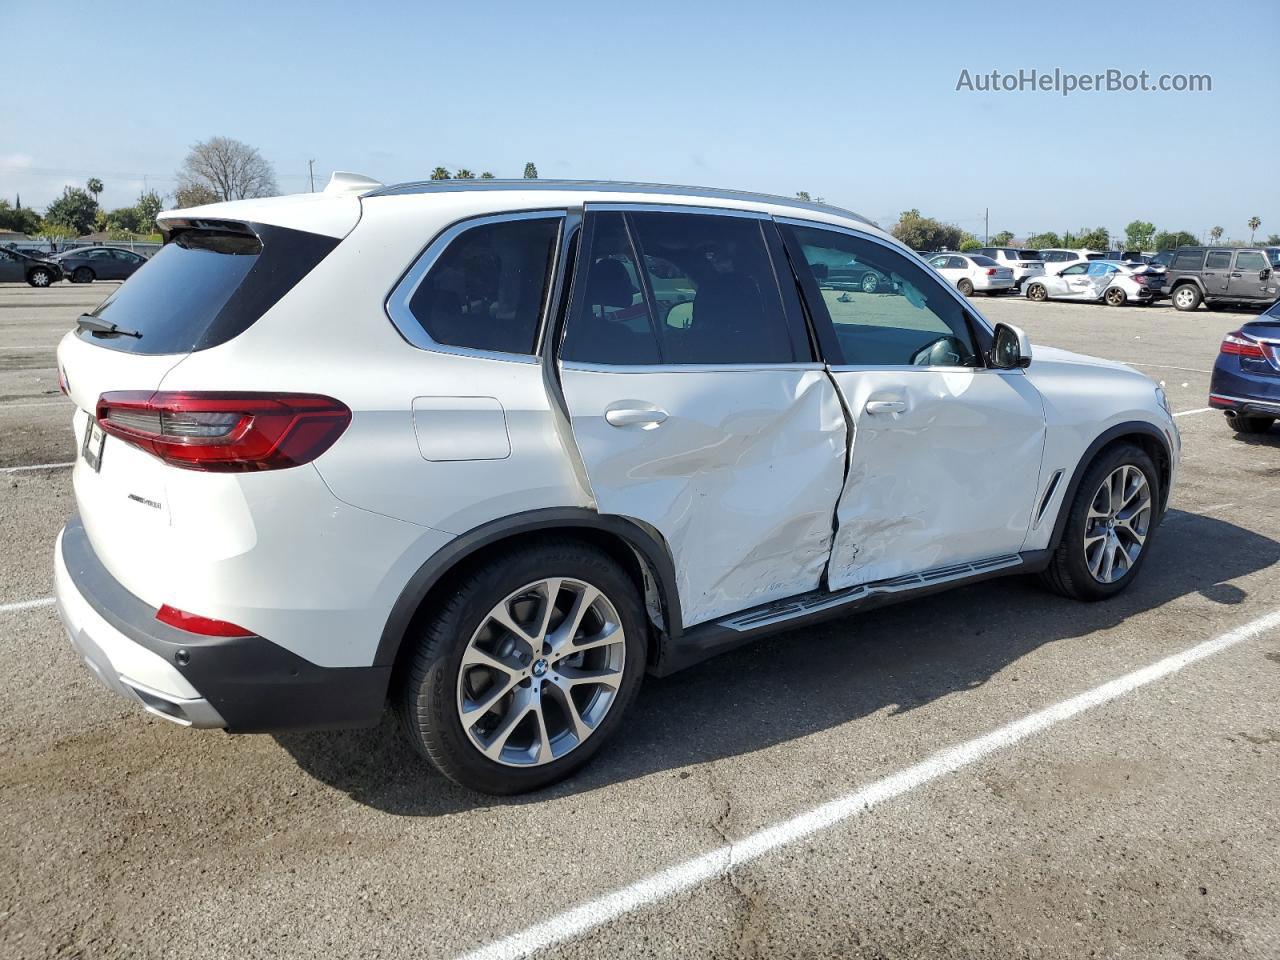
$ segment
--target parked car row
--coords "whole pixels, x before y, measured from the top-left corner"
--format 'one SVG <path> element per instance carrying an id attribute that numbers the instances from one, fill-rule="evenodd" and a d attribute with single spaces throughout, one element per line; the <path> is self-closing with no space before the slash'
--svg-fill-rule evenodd
<path id="1" fill-rule="evenodd" d="M 0 248 L 0 282 L 26 282 L 35 287 L 45 287 L 64 279 L 79 283 L 90 283 L 96 280 L 125 280 L 148 261 L 138 253 L 121 248 L 106 246 L 79 247 L 62 253 L 43 256 L 11 248 Z"/>
<path id="2" fill-rule="evenodd" d="M 1015 290 L 1038 302 L 1054 299 L 1096 301 L 1113 306 L 1150 303 L 1169 296 L 1178 311 L 1191 311 L 1201 306 L 1268 306 L 1280 298 L 1276 272 L 1280 267 L 1280 247 L 1183 247 L 1150 255 L 1140 251 L 1051 249 L 1037 250 L 1003 247 L 988 247 L 966 252 L 944 251 L 916 253 L 967 296 L 979 291 L 991 296 Z"/>

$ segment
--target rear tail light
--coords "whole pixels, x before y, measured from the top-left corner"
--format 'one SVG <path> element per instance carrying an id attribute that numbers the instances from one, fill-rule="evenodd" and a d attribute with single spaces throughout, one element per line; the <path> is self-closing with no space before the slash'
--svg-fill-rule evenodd
<path id="1" fill-rule="evenodd" d="M 192 614 L 165 604 L 160 607 L 155 616 L 156 620 L 185 631 L 211 637 L 245 637 L 254 635 L 252 631 L 228 622 Z"/>
<path id="2" fill-rule="evenodd" d="M 1220 349 L 1220 353 L 1242 356 L 1242 357 L 1265 360 L 1266 357 L 1260 344 L 1247 336 L 1243 331 L 1238 330 L 1224 336 Z"/>
<path id="3" fill-rule="evenodd" d="M 328 449 L 348 427 L 352 412 L 339 401 L 320 395 L 216 392 L 164 392 L 124 391 L 104 393 L 97 402 L 97 418 L 104 431 L 176 466 L 210 472 L 243 472 L 291 467 L 311 461 Z"/>
<path id="4" fill-rule="evenodd" d="M 997 272 L 997 268 L 989 268 L 985 271 L 987 276 L 994 276 Z"/>
<path id="5" fill-rule="evenodd" d="M 58 385 L 62 394 L 69 397 L 69 385 L 65 373 L 59 364 L 57 369 L 58 375 Z"/>

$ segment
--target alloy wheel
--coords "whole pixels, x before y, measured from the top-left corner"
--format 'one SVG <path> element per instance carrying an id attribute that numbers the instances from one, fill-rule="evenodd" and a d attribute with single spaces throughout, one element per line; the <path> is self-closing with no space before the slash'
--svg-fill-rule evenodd
<path id="1" fill-rule="evenodd" d="M 1151 488 L 1143 471 L 1129 463 L 1115 469 L 1105 478 L 1092 499 L 1086 517 L 1083 541 L 1086 565 L 1093 578 L 1102 583 L 1114 583 L 1123 578 L 1133 567 L 1145 545 L 1150 529 L 1152 506 Z"/>
<path id="2" fill-rule="evenodd" d="M 877 292 L 879 285 L 879 279 L 877 275 L 872 273 L 868 273 L 863 276 L 861 283 L 861 287 L 864 292 L 869 294 Z"/>
<path id="3" fill-rule="evenodd" d="M 616 700 L 625 674 L 625 636 L 617 610 L 603 592 L 585 581 L 568 578 L 549 578 L 521 587 L 493 607 L 472 636 L 462 656 L 457 683 L 457 712 L 471 743 L 486 757 L 502 765 L 528 767 L 550 763 L 577 748 L 598 729 Z"/>
<path id="4" fill-rule="evenodd" d="M 36 287 L 45 287 L 50 285 L 50 275 L 46 272 L 42 270 L 33 273 L 32 278 L 32 284 Z"/>
<path id="5" fill-rule="evenodd" d="M 1190 288 L 1184 286 L 1175 293 L 1176 305 L 1185 309 L 1190 307 L 1194 300 L 1193 294 Z"/>

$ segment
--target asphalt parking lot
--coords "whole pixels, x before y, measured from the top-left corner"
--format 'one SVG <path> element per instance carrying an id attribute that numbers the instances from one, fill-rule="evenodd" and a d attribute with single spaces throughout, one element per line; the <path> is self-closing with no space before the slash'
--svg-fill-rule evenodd
<path id="1" fill-rule="evenodd" d="M 646 682 L 625 736 L 578 777 L 542 793 L 504 800 L 471 795 L 438 777 L 401 742 L 390 720 L 372 731 L 266 737 L 188 731 L 147 715 L 97 686 L 69 646 L 50 604 L 52 542 L 72 510 L 70 408 L 58 391 L 52 349 L 73 320 L 115 285 L 0 286 L 0 828 L 0 957 L 94 957 L 513 957 L 535 947 L 554 957 L 1273 958 L 1280 955 L 1280 616 L 1280 425 L 1263 437 L 1237 437 L 1205 403 L 1217 343 L 1247 314 L 975 298 L 985 315 L 1025 326 L 1033 341 L 1128 362 L 1165 384 L 1184 439 L 1182 474 L 1147 565 L 1135 587 L 1111 603 L 1082 606 L 1017 579 L 997 581 L 775 637 L 664 680 Z M 817 818 L 793 819 L 830 802 Z"/>

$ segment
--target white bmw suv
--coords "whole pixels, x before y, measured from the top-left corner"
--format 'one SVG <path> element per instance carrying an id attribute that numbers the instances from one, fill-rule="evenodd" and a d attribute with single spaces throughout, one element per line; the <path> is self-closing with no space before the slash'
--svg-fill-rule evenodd
<path id="1" fill-rule="evenodd" d="M 80 449 L 73 477 L 78 510 L 56 541 L 56 599 L 73 644 L 103 683 L 181 725 L 248 731 L 375 725 L 390 703 L 416 747 L 454 781 L 493 794 L 535 789 L 578 769 L 618 730 L 646 672 L 661 676 L 783 628 L 994 576 L 1039 572 L 1054 590 L 1089 601 L 1125 590 L 1147 557 L 1176 472 L 1180 441 L 1163 394 L 1153 381 L 1121 364 L 1032 347 L 1016 327 L 995 326 L 906 248 L 860 217 L 832 207 L 758 195 L 634 184 L 476 181 L 382 185 L 340 174 L 323 193 L 220 204 L 162 214 L 166 246 L 63 338 L 57 355 Z M 872 292 L 829 283 L 825 265 L 858 262 L 893 280 Z"/>

